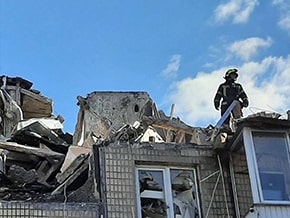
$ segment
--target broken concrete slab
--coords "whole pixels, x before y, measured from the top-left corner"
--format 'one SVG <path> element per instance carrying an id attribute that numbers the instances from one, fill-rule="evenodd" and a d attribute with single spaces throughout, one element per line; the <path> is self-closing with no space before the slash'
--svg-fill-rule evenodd
<path id="1" fill-rule="evenodd" d="M 13 141 L 22 144 L 26 144 L 31 146 L 38 147 L 40 143 L 43 143 L 53 151 L 55 151 L 64 154 L 66 153 L 69 146 L 69 144 L 67 143 L 62 139 L 52 130 L 43 125 L 40 121 L 36 121 L 21 128 L 18 130 L 14 131 L 11 137 L 11 141 Z"/>
<path id="2" fill-rule="evenodd" d="M 41 182 L 45 182 L 51 175 L 54 172 L 58 169 L 62 163 L 64 159 L 64 155 L 50 150 L 38 148 L 33 147 L 19 144 L 14 142 L 1 142 L 0 140 L 0 148 L 10 151 L 12 151 L 27 154 L 32 154 L 42 158 L 46 160 L 48 164 L 46 169 L 45 170 L 44 174 L 45 176 L 41 178 Z"/>
<path id="3" fill-rule="evenodd" d="M 82 179 L 83 181 L 83 183 L 79 183 L 77 182 L 76 186 L 79 186 L 79 184 L 83 184 L 87 179 L 88 174 L 89 162 L 89 158 L 88 154 L 85 158 L 80 166 L 76 166 L 78 167 L 74 172 L 73 174 L 72 174 L 61 184 L 50 194 L 53 195 L 57 195 L 62 193 L 67 190 L 66 189 L 70 190 L 71 188 L 70 186 L 78 179 Z"/>
<path id="4" fill-rule="evenodd" d="M 60 153 L 45 149 L 37 148 L 25 145 L 19 144 L 15 142 L 6 142 L 0 141 L 0 148 L 10 151 L 16 151 L 21 153 L 32 154 L 48 159 L 51 159 L 53 164 L 53 162 L 60 162 L 64 157 L 64 155 Z"/>
<path id="5" fill-rule="evenodd" d="M 32 118 L 28 119 L 19 121 L 16 128 L 17 131 L 30 125 L 36 122 L 38 122 L 45 127 L 51 130 L 54 130 L 63 129 L 63 124 L 58 119 L 54 118 Z"/>
<path id="6" fill-rule="evenodd" d="M 78 169 L 84 162 L 87 158 L 89 154 L 88 153 L 86 154 L 81 154 L 75 157 L 71 163 L 60 173 L 56 175 L 57 181 L 60 183 L 62 183 Z"/>
<path id="7" fill-rule="evenodd" d="M 92 150 L 93 149 L 84 147 L 76 146 L 70 146 L 67 153 L 64 161 L 60 170 L 60 173 L 64 173 L 64 172 L 74 161 L 79 156 L 83 154 L 87 154 L 86 155 L 92 152 Z"/>
<path id="8" fill-rule="evenodd" d="M 43 158 L 39 156 L 37 156 L 33 154 L 29 154 L 21 152 L 15 151 L 10 151 L 3 149 L 3 151 L 6 151 L 5 158 L 5 165 L 4 169 L 8 168 L 14 164 L 20 165 L 26 169 L 31 169 L 35 167 L 38 163 L 42 161 Z"/>
<path id="9" fill-rule="evenodd" d="M 29 184 L 37 181 L 38 179 L 38 175 L 35 169 L 27 170 L 20 166 L 14 165 L 12 165 L 9 169 L 7 173 L 7 177 L 11 180 L 9 181 L 13 181 L 13 183 L 18 185 L 21 186 L 25 184 Z"/>

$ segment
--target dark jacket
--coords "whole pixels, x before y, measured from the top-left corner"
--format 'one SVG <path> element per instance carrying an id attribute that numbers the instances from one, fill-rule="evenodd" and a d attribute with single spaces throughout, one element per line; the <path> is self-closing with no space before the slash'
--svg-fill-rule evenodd
<path id="1" fill-rule="evenodd" d="M 227 107 L 235 100 L 240 100 L 243 107 L 247 107 L 249 103 L 248 100 L 248 98 L 242 87 L 242 85 L 238 83 L 235 83 L 235 81 L 229 79 L 227 80 L 219 86 L 216 94 L 214 98 L 214 104 L 216 109 L 218 109 L 220 105 L 220 101 L 222 98 L 222 107 Z"/>

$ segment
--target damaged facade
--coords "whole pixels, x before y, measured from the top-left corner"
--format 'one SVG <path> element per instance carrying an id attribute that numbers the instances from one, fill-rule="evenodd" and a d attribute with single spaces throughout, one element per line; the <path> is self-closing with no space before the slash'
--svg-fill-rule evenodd
<path id="1" fill-rule="evenodd" d="M 32 83 L 21 78 L 11 78 L 2 76 L 1 97 L 0 105 L 1 125 L 0 157 L 1 181 L 0 197 L 1 201 L 0 217 L 16 217 L 21 213 L 26 217 L 111 217 L 154 218 L 241 217 L 290 217 L 289 137 L 290 133 L 290 120 L 281 118 L 279 114 L 271 113 L 255 114 L 233 122 L 233 132 L 225 134 L 219 124 L 205 128 L 188 126 L 179 118 L 173 117 L 173 112 L 168 116 L 160 110 L 146 92 L 92 92 L 85 97 L 77 96 L 79 111 L 74 135 L 63 133 L 62 117 L 52 115 L 52 101 L 31 88 Z"/>

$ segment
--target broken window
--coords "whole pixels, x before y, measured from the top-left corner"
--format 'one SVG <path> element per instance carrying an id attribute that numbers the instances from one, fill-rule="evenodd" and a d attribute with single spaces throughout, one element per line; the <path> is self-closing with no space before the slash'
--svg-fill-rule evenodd
<path id="1" fill-rule="evenodd" d="M 200 217 L 200 212 L 199 208 L 197 190 L 195 170 L 193 169 L 167 168 L 169 167 L 161 168 L 149 168 L 137 167 L 137 184 L 138 218 L 149 218 L 157 217 L 164 218 L 195 218 Z"/>
<path id="2" fill-rule="evenodd" d="M 289 148 L 289 136 L 285 133 L 271 132 L 252 132 L 253 146 L 253 166 L 256 172 L 256 181 L 260 195 L 259 196 L 259 202 L 290 202 L 290 171 Z"/>

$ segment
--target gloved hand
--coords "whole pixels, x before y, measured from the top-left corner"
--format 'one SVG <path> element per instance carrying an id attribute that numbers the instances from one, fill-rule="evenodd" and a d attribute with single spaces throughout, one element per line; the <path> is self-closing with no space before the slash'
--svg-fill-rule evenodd
<path id="1" fill-rule="evenodd" d="M 219 102 L 215 102 L 214 105 L 216 110 L 219 110 Z"/>
<path id="2" fill-rule="evenodd" d="M 249 102 L 247 101 L 249 100 L 245 99 L 242 104 L 242 107 L 246 108 L 247 107 L 248 107 Z"/>

